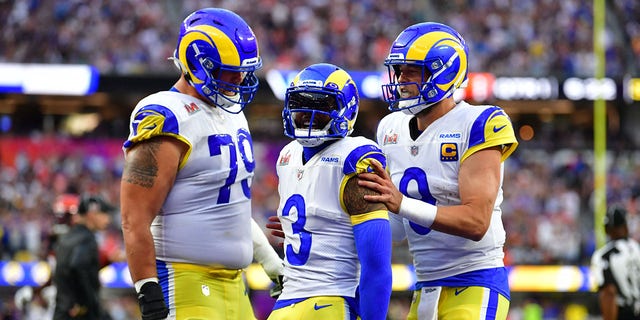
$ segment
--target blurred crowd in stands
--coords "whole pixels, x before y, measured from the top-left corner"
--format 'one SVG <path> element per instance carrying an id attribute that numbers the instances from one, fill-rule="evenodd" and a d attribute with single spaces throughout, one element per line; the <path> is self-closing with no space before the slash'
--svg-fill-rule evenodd
<path id="1" fill-rule="evenodd" d="M 396 1 L 374 0 L 259 0 L 253 1 L 217 0 L 170 1 L 134 0 L 84 1 L 74 0 L 41 1 L 35 0 L 0 0 L 0 62 L 69 63 L 94 64 L 104 74 L 141 74 L 174 72 L 172 64 L 165 59 L 173 54 L 179 23 L 188 13 L 201 7 L 218 6 L 233 10 L 245 18 L 256 32 L 266 71 L 271 68 L 294 69 L 313 63 L 329 61 L 350 70 L 380 70 L 390 44 L 398 33 L 408 25 L 424 21 L 444 22 L 453 26 L 465 36 L 471 51 L 470 68 L 471 72 L 487 72 L 507 76 L 529 76 L 584 77 L 594 75 L 593 40 L 593 9 L 591 0 L 519 0 L 436 0 L 424 1 L 410 0 Z M 635 0 L 606 0 L 607 26 L 605 35 L 606 67 L 608 76 L 621 78 L 624 73 L 640 73 L 640 3 Z"/>

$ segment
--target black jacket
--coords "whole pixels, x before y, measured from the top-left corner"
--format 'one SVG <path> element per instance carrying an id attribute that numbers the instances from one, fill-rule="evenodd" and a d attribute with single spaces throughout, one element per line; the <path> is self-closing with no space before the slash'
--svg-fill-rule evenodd
<path id="1" fill-rule="evenodd" d="M 57 289 L 56 304 L 54 319 L 104 319 L 105 315 L 100 304 L 100 291 L 98 246 L 93 232 L 84 225 L 79 224 L 71 228 L 69 232 L 62 237 L 56 246 L 56 266 L 53 281 Z M 78 317 L 70 318 L 69 311 L 75 305 L 81 306 L 83 311 Z"/>

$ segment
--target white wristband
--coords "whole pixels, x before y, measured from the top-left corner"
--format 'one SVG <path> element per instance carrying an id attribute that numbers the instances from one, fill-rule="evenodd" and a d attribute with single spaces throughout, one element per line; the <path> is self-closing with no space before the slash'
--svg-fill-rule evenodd
<path id="1" fill-rule="evenodd" d="M 160 280 L 156 277 L 150 277 L 152 278 L 147 278 L 136 281 L 134 285 L 137 294 L 138 293 L 139 293 L 143 285 L 148 282 L 153 282 L 158 283 L 159 281 Z"/>
<path id="2" fill-rule="evenodd" d="M 438 207 L 422 201 L 404 196 L 400 206 L 398 215 L 422 226 L 427 227 L 431 227 L 436 217 Z"/>

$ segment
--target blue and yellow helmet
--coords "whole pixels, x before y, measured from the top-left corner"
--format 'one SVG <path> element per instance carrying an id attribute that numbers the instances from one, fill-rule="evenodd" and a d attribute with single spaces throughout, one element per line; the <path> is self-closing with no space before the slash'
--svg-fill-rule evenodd
<path id="1" fill-rule="evenodd" d="M 309 66 L 298 73 L 287 90 L 285 96 L 285 103 L 283 112 L 284 130 L 285 135 L 295 139 L 303 145 L 311 147 L 316 146 L 328 140 L 342 138 L 348 135 L 353 131 L 359 107 L 359 98 L 356 86 L 350 75 L 342 69 L 332 64 L 322 63 Z"/>
<path id="2" fill-rule="evenodd" d="M 382 86 L 384 100 L 388 103 L 390 111 L 411 110 L 407 113 L 416 113 L 452 95 L 454 91 L 465 84 L 468 78 L 468 59 L 469 49 L 461 35 L 451 27 L 440 23 L 427 22 L 413 25 L 402 31 L 393 43 L 388 56 L 384 63 L 388 70 L 390 83 Z M 422 83 L 398 83 L 400 74 L 399 70 L 401 65 L 410 65 L 422 67 Z M 418 87 L 420 92 L 419 97 L 400 97 L 400 88 L 407 85 L 414 85 Z"/>
<path id="3" fill-rule="evenodd" d="M 231 11 L 218 8 L 206 8 L 190 14 L 182 23 L 173 59 L 177 66 L 197 92 L 211 103 L 231 113 L 240 113 L 246 105 L 252 101 L 258 89 L 258 79 L 254 74 L 262 65 L 256 38 L 252 30 L 240 16 Z M 237 84 L 221 80 L 219 75 L 223 71 L 239 72 L 242 76 L 242 82 Z"/>

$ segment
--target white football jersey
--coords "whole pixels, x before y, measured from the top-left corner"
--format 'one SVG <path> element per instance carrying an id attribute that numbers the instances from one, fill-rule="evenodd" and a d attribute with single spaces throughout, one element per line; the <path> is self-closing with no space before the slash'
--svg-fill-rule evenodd
<path id="1" fill-rule="evenodd" d="M 428 126 L 415 141 L 410 137 L 409 120 L 414 117 L 397 111 L 382 118 L 378 128 L 377 139 L 387 158 L 389 172 L 394 183 L 404 195 L 440 206 L 459 205 L 458 174 L 461 163 L 471 154 L 487 147 L 503 145 L 503 161 L 515 150 L 517 143 L 511 121 L 501 108 L 494 106 L 472 106 L 465 102 L 461 102 L 449 112 Z M 432 230 L 403 219 L 409 246 L 413 259 L 418 281 L 428 281 L 440 279 L 476 270 L 503 266 L 505 233 L 501 218 L 502 187 L 500 186 L 489 228 L 482 240 L 476 241 Z"/>
<path id="2" fill-rule="evenodd" d="M 296 141 L 292 141 L 281 150 L 276 167 L 279 180 L 279 189 L 280 200 L 277 213 L 285 233 L 284 249 L 285 255 L 284 289 L 279 299 L 291 299 L 315 296 L 341 296 L 354 297 L 359 277 L 359 264 L 350 217 L 341 204 L 342 190 L 348 178 L 367 169 L 364 159 L 374 158 L 385 164 L 383 154 L 374 141 L 361 137 L 345 137 L 328 146 L 303 164 L 303 147 Z"/>
<path id="3" fill-rule="evenodd" d="M 244 113 L 232 114 L 211 106 L 196 98 L 174 91 L 166 91 L 151 95 L 141 100 L 132 112 L 130 126 L 130 135 L 124 145 L 125 150 L 140 141 L 156 136 L 167 136 L 175 138 L 187 144 L 189 149 L 180 166 L 175 182 L 151 227 L 157 258 L 166 261 L 213 265 L 231 269 L 244 268 L 252 262 L 252 251 L 250 189 L 255 163 L 252 151 L 252 140 Z"/>

